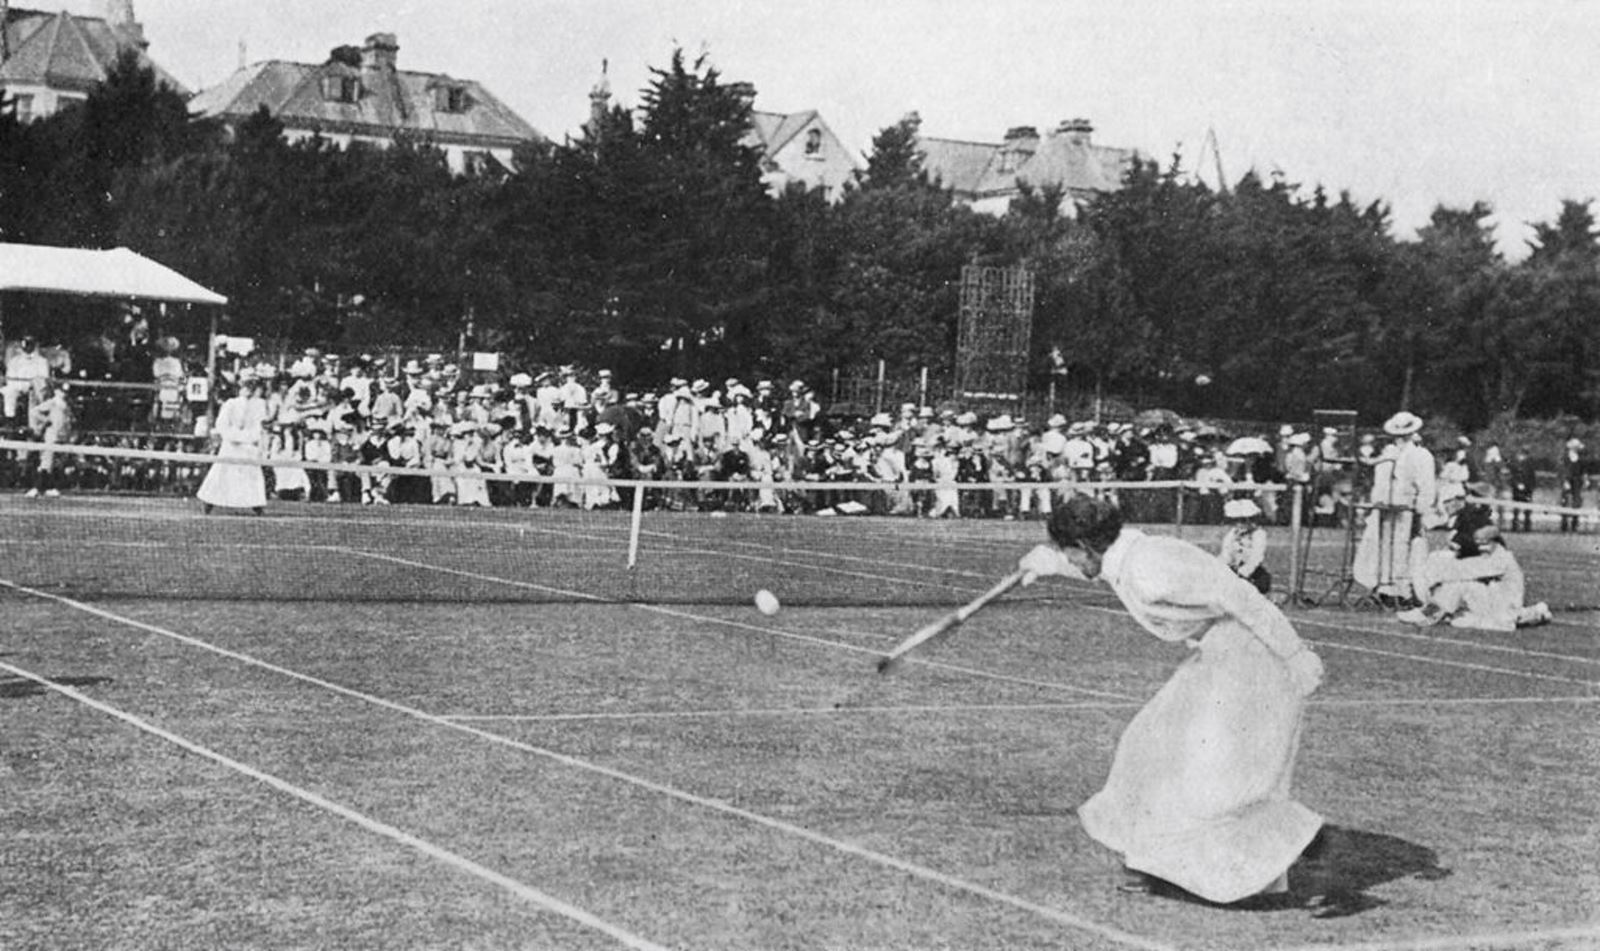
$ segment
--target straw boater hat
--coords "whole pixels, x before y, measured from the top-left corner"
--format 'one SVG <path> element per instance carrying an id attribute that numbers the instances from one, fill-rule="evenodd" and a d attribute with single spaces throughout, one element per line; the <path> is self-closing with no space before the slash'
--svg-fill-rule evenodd
<path id="1" fill-rule="evenodd" d="M 1241 519 L 1258 517 L 1261 513 L 1259 506 L 1252 499 L 1232 499 L 1224 504 L 1224 517 L 1231 519 Z"/>
<path id="2" fill-rule="evenodd" d="M 986 423 L 986 429 L 991 432 L 999 432 L 1010 431 L 1015 427 L 1011 417 L 1007 414 L 1003 414 L 992 418 Z"/>
<path id="3" fill-rule="evenodd" d="M 1421 418 L 1407 411 L 1401 411 L 1388 419 L 1384 424 L 1383 428 L 1385 433 L 1392 436 L 1403 436 L 1415 434 L 1423 428 L 1423 422 Z"/>

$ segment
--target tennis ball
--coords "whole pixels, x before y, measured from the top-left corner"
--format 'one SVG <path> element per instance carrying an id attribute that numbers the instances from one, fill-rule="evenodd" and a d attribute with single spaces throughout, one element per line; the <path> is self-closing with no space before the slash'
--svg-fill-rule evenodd
<path id="1" fill-rule="evenodd" d="M 770 616 L 778 613 L 780 606 L 779 600 L 773 593 L 766 589 L 760 589 L 754 596 L 754 604 L 762 614 Z"/>

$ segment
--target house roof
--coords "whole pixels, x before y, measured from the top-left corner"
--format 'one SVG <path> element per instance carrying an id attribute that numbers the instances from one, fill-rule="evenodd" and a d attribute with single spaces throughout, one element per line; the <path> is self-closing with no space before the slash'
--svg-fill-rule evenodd
<path id="1" fill-rule="evenodd" d="M 919 137 L 918 144 L 923 157 L 923 169 L 944 188 L 951 189 L 960 194 L 979 194 L 982 184 L 989 175 L 991 165 L 996 164 L 1001 145 L 995 144 L 926 137 Z"/>
<path id="2" fill-rule="evenodd" d="M 443 142 L 489 141 L 507 145 L 544 139 L 539 132 L 475 81 L 454 79 L 442 74 L 382 68 L 359 68 L 336 62 L 314 65 L 273 60 L 248 65 L 220 84 L 199 92 L 189 103 L 193 114 L 243 120 L 264 107 L 286 127 L 386 136 L 401 132 L 423 133 Z M 329 75 L 354 76 L 361 81 L 362 92 L 355 102 L 331 101 L 323 95 L 322 80 Z M 441 84 L 464 88 L 469 104 L 462 112 L 436 109 L 435 91 Z"/>
<path id="3" fill-rule="evenodd" d="M 752 111 L 751 116 L 752 129 L 760 140 L 761 146 L 770 154 L 777 152 L 809 125 L 819 117 L 817 110 L 807 110 L 799 113 L 780 113 Z"/>
<path id="4" fill-rule="evenodd" d="M 1035 187 L 1058 184 L 1075 193 L 1115 191 L 1120 186 L 1122 175 L 1136 153 L 1132 150 L 1093 144 L 1084 133 L 1059 129 L 1044 136 L 1024 136 L 1012 143 L 989 143 L 922 137 L 918 141 L 923 157 L 923 167 L 930 177 L 963 197 L 974 198 L 1002 195 L 1015 190 L 1024 181 Z M 1010 156 L 1012 161 L 1006 163 L 1007 149 L 1021 149 Z"/>
<path id="5" fill-rule="evenodd" d="M 124 247 L 108 250 L 97 250 L 8 243 L 0 243 L 0 290 L 66 294 L 82 296 L 224 305 L 228 298 L 211 291 L 177 272 Z"/>
<path id="6" fill-rule="evenodd" d="M 103 80 L 123 49 L 134 49 L 142 65 L 152 70 L 158 82 L 184 95 L 189 94 L 186 88 L 145 54 L 141 35 L 112 25 L 102 18 L 11 8 L 5 8 L 0 28 L 4 31 L 4 50 L 9 53 L 0 64 L 0 83 L 40 85 L 60 89 L 87 91 Z"/>

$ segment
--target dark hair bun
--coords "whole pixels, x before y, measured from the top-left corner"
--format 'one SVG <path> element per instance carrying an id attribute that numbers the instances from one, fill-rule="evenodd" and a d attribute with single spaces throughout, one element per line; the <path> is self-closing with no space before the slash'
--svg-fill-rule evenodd
<path id="1" fill-rule="evenodd" d="M 1049 536 L 1060 547 L 1078 547 L 1103 554 L 1116 540 L 1123 526 L 1122 514 L 1114 503 L 1083 494 L 1075 494 L 1052 511 L 1048 525 Z"/>

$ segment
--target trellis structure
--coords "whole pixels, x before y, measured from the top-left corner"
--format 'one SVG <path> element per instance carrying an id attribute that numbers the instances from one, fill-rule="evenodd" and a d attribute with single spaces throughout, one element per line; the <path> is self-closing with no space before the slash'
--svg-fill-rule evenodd
<path id="1" fill-rule="evenodd" d="M 966 404 L 1010 411 L 1022 405 L 1025 395 L 1034 304 L 1034 281 L 1032 272 L 1024 267 L 1002 268 L 971 265 L 963 267 L 956 358 L 956 398 Z"/>

